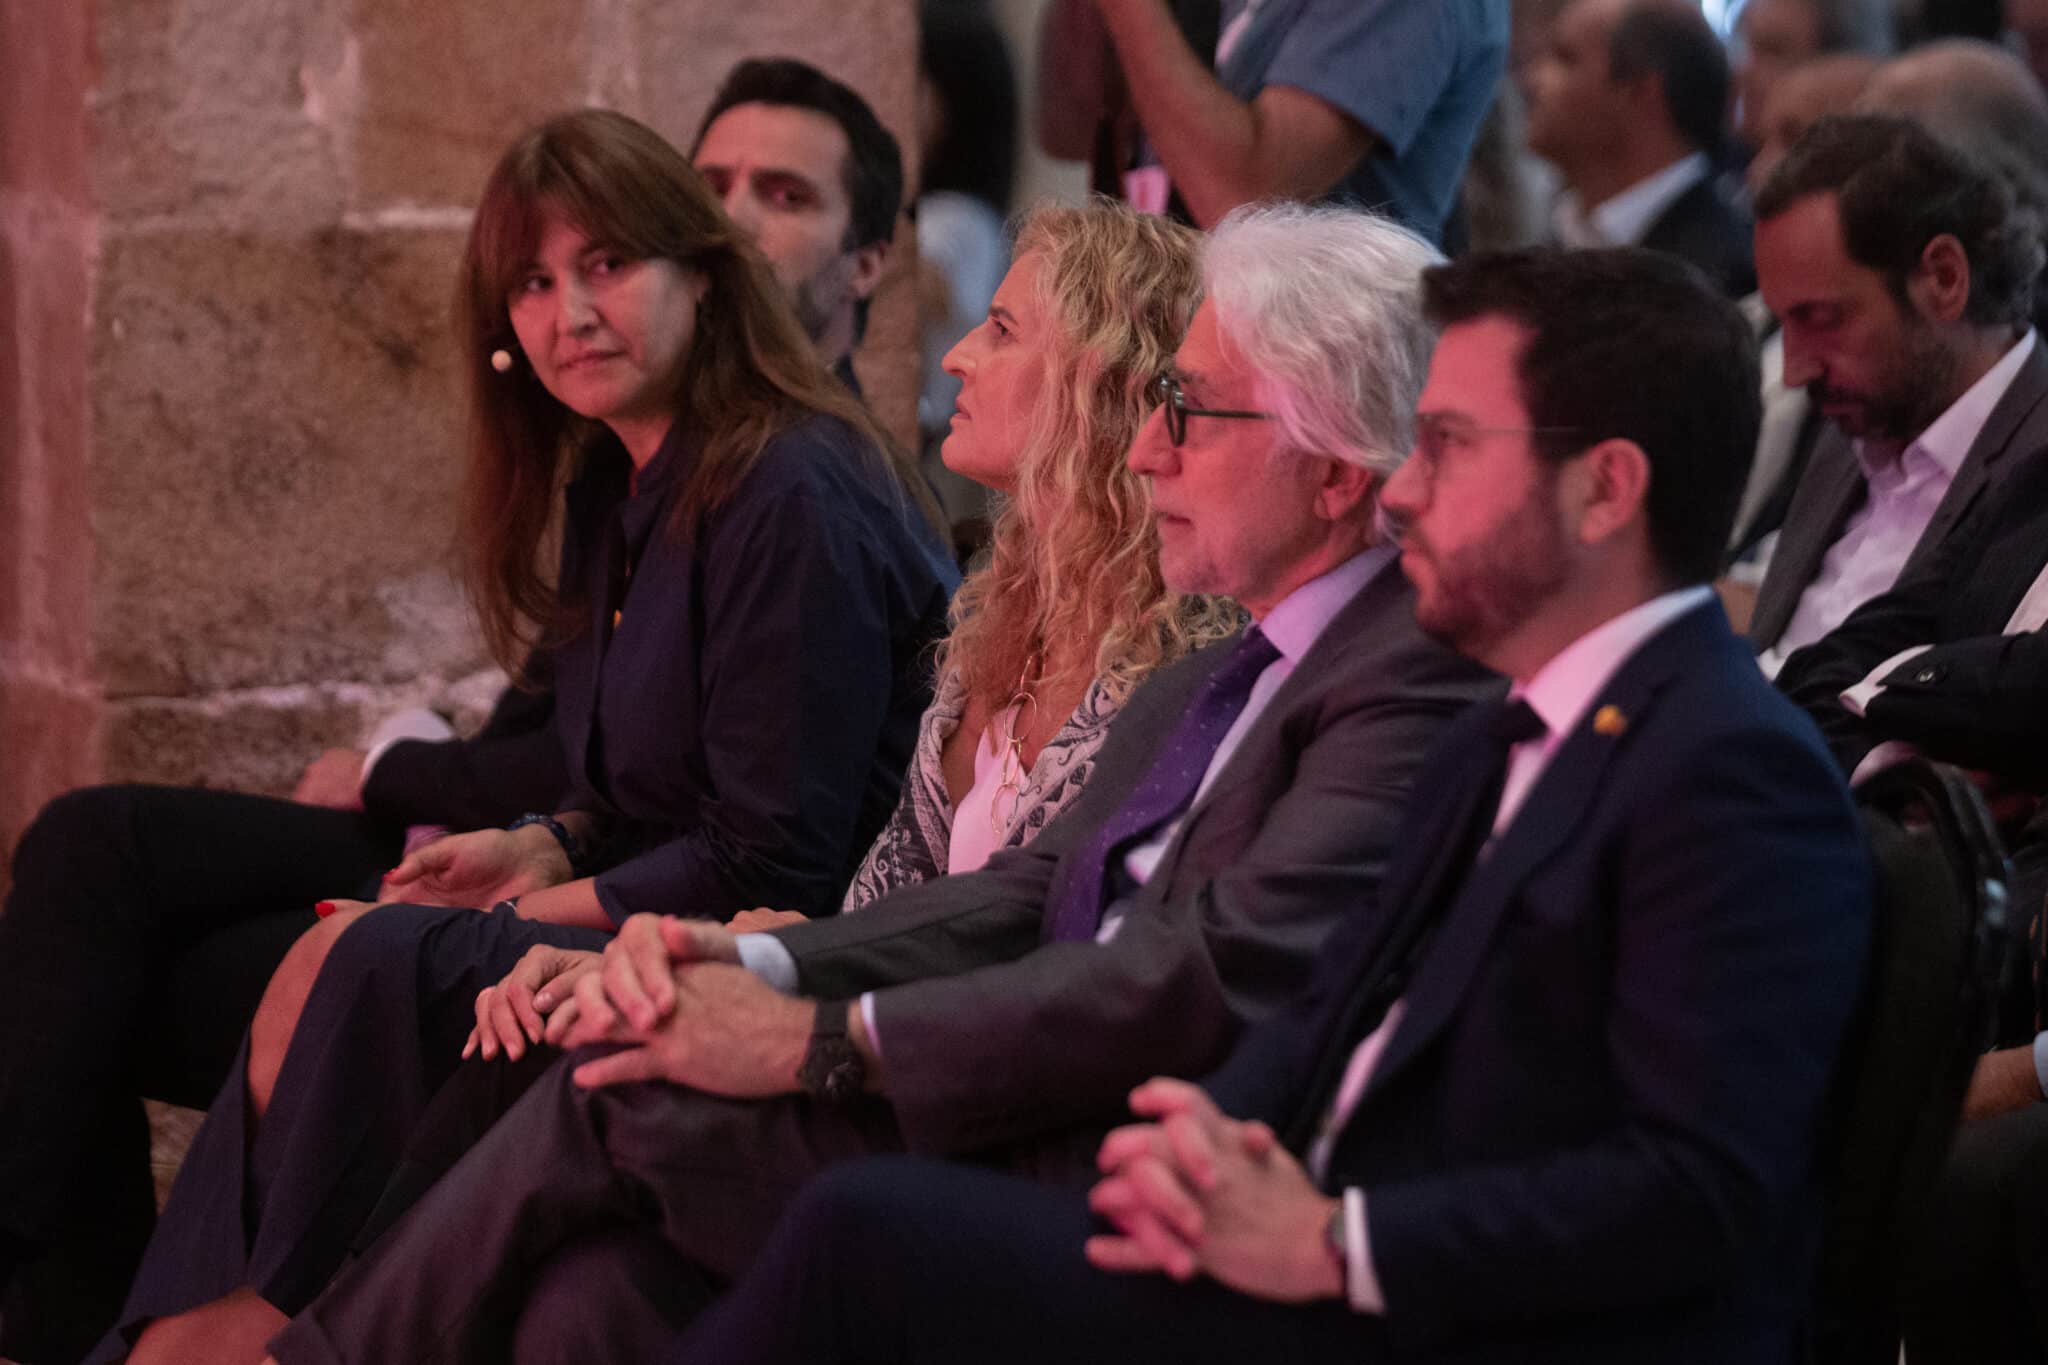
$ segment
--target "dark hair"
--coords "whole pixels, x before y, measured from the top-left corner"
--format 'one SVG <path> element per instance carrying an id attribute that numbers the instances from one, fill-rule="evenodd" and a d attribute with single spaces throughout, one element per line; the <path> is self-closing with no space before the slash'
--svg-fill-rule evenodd
<path id="1" fill-rule="evenodd" d="M 693 148 L 718 117 L 735 106 L 755 103 L 813 110 L 832 119 L 844 132 L 850 149 L 842 173 L 851 212 L 845 250 L 892 241 L 904 194 L 904 171 L 899 144 L 857 92 L 806 63 L 789 57 L 742 60 L 725 78 L 699 128 Z"/>
<path id="2" fill-rule="evenodd" d="M 539 625 L 542 639 L 567 639 L 581 623 L 574 604 L 561 598 L 535 557 L 553 517 L 558 485 L 592 452 L 617 443 L 601 425 L 579 416 L 550 395 L 527 365 L 498 375 L 488 361 L 493 349 L 512 344 L 508 299 L 533 257 L 547 218 L 556 214 L 634 259 L 667 259 L 701 274 L 708 285 L 674 401 L 679 418 L 697 423 L 702 446 L 678 502 L 671 533 L 686 537 L 738 486 L 772 437 L 816 412 L 835 417 L 859 434 L 905 489 L 905 504 L 928 505 L 917 471 L 856 399 L 821 367 L 787 296 L 756 246 L 734 227 L 689 161 L 651 129 L 619 113 L 592 109 L 557 116 L 522 136 L 500 158 L 482 192 L 461 261 L 455 311 L 471 398 L 470 463 L 464 507 L 467 578 L 488 645 L 511 668 Z"/>
<path id="3" fill-rule="evenodd" d="M 1671 256 L 1637 247 L 1576 251 L 1536 248 L 1475 254 L 1424 272 L 1424 312 L 1439 328 L 1499 316 L 1529 333 L 1516 365 L 1520 396 L 1533 427 L 1559 429 L 1533 438 L 1542 457 L 1560 461 L 1601 440 L 1623 438 L 1643 448 L 1651 469 L 1646 515 L 1652 551 L 1673 586 L 1711 580 L 1718 570 L 1754 452 L 1762 407 L 1754 335 L 1744 317 L 1697 269 Z"/>
<path id="4" fill-rule="evenodd" d="M 1647 74 L 1659 77 L 1666 111 L 1679 135 L 1696 149 L 1714 154 L 1720 146 L 1728 106 L 1729 68 L 1724 49 L 1696 4 L 1679 5 L 1667 0 L 1639 0 L 1620 17 L 1609 38 L 1609 76 L 1616 81 L 1631 80 Z"/>
<path id="5" fill-rule="evenodd" d="M 937 93 L 941 114 L 938 139 L 927 144 L 928 155 L 921 176 L 920 193 L 955 191 L 979 198 L 999 214 L 1007 214 L 1015 175 L 1018 104 L 1017 80 L 1007 40 L 981 0 L 925 0 L 920 7 L 921 33 L 920 72 Z"/>
<path id="6" fill-rule="evenodd" d="M 1884 275 L 1897 299 L 1906 302 L 1906 281 L 1934 237 L 1952 234 L 1962 245 L 1970 270 L 1970 294 L 1964 316 L 1976 325 L 2022 325 L 2027 320 L 2044 257 L 2039 224 L 2033 214 L 2018 209 L 2006 179 L 1959 148 L 1942 141 L 1913 120 L 1891 115 L 1833 115 L 1816 121 L 1785 155 L 1758 193 L 1755 204 L 1758 220 L 1776 217 L 1798 201 L 1817 194 L 1834 193 L 1849 258 Z"/>

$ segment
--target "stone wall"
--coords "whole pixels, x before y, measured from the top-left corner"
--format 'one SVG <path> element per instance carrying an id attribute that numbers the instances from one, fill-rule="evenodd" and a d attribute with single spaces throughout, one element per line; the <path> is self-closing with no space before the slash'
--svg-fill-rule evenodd
<path id="1" fill-rule="evenodd" d="M 26 393 L 13 425 L 39 424 L 11 455 L 0 521 L 0 683 L 11 806 L 0 810 L 0 841 L 44 795 L 93 773 L 91 676 L 104 686 L 104 775 L 284 792 L 319 747 L 355 741 L 377 713 L 444 692 L 484 664 L 448 569 L 459 428 L 446 305 L 470 203 L 497 152 L 524 126 L 566 106 L 610 104 L 687 144 L 722 72 L 743 55 L 778 53 L 806 58 L 861 89 L 911 154 L 916 20 L 912 0 L 779 0 L 760 6 L 699 0 L 319 0 L 0 0 L 0 76 L 11 130 L 17 103 L 33 100 L 65 135 L 9 154 L 0 313 L 32 340 L 0 375 Z M 905 244 L 877 302 L 859 368 L 868 393 L 893 427 L 914 429 L 915 329 Z M 68 86 L 50 52 L 78 52 Z M 98 259 L 89 297 L 85 272 L 96 223 Z M 97 45 L 96 81 L 86 87 L 86 45 Z"/>
<path id="2" fill-rule="evenodd" d="M 92 8 L 85 3 L 45 4 L 38 0 L 0 0 L 0 856 L 48 794 L 89 779 L 97 770 L 98 692 L 93 683 L 87 333 L 94 232 L 86 137 Z M 0 891 L 6 883 L 5 860 L 0 857 Z"/>

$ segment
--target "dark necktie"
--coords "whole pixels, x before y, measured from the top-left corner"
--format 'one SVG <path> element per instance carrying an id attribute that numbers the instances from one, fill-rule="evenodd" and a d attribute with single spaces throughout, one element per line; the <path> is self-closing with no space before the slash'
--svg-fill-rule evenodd
<path id="1" fill-rule="evenodd" d="M 1100 827 L 1092 840 L 1076 853 L 1079 871 L 1069 882 L 1053 917 L 1053 939 L 1065 942 L 1093 939 L 1102 915 L 1108 871 L 1113 854 L 1183 811 L 1191 802 L 1224 737 L 1243 710 L 1257 677 L 1281 655 L 1256 626 L 1251 626 L 1192 698 L 1179 725 L 1161 748 L 1154 764 L 1124 804 Z"/>
<path id="2" fill-rule="evenodd" d="M 1515 745 L 1547 734 L 1548 727 L 1526 701 L 1516 697 L 1487 704 L 1492 712 L 1466 750 L 1443 759 L 1471 769 L 1474 782 L 1465 788 L 1457 816 L 1438 843 L 1429 869 L 1416 880 L 1413 900 L 1404 906 L 1381 906 L 1381 913 L 1399 913 L 1401 919 L 1366 964 L 1331 1046 L 1325 1045 L 1307 1094 L 1313 1102 L 1301 1107 L 1283 1138 L 1294 1152 L 1307 1153 L 1320 1124 L 1332 1121 L 1337 1088 L 1359 1042 L 1381 1025 L 1388 1010 L 1407 988 L 1438 926 L 1446 917 L 1491 836 L 1503 793 L 1509 758 Z"/>
<path id="3" fill-rule="evenodd" d="M 1387 1007 L 1406 985 L 1436 926 L 1442 921 L 1491 838 L 1503 796 L 1510 757 L 1516 745 L 1546 735 L 1548 727 L 1524 698 L 1497 701 L 1484 727 L 1486 748 L 1474 770 L 1484 775 L 1472 791 L 1461 823 L 1453 830 L 1431 877 L 1420 888 L 1420 902 L 1405 919 L 1400 938 L 1388 945 L 1397 955 L 1385 960 L 1400 964 L 1388 979 Z"/>

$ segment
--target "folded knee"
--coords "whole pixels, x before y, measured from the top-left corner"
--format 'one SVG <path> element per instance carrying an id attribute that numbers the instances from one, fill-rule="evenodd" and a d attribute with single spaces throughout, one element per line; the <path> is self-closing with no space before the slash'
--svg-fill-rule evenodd
<path id="1" fill-rule="evenodd" d="M 79 788 L 50 800 L 22 834 L 13 854 L 12 871 L 16 886 L 28 886 L 53 876 L 68 878 L 108 867 L 110 862 L 121 859 L 129 845 L 127 832 L 131 828 L 135 789 L 117 784 Z"/>
<path id="2" fill-rule="evenodd" d="M 266 1005 L 275 996 L 295 998 L 301 1002 L 329 960 L 338 941 L 363 912 L 344 909 L 318 922 L 301 934 L 288 950 L 273 974 L 265 996 Z"/>
<path id="3" fill-rule="evenodd" d="M 313 987 L 345 932 L 364 911 L 340 911 L 311 927 L 292 944 L 270 978 L 251 1024 L 247 1082 L 252 1106 L 259 1117 L 266 1109 L 289 1044 Z"/>

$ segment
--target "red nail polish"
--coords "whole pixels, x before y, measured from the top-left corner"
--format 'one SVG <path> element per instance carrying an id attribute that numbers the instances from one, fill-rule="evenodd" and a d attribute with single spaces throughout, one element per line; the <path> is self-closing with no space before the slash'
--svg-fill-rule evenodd
<path id="1" fill-rule="evenodd" d="M 324 919 L 334 913 L 338 908 L 333 901 L 323 901 L 316 904 L 314 908 L 317 916 Z"/>

